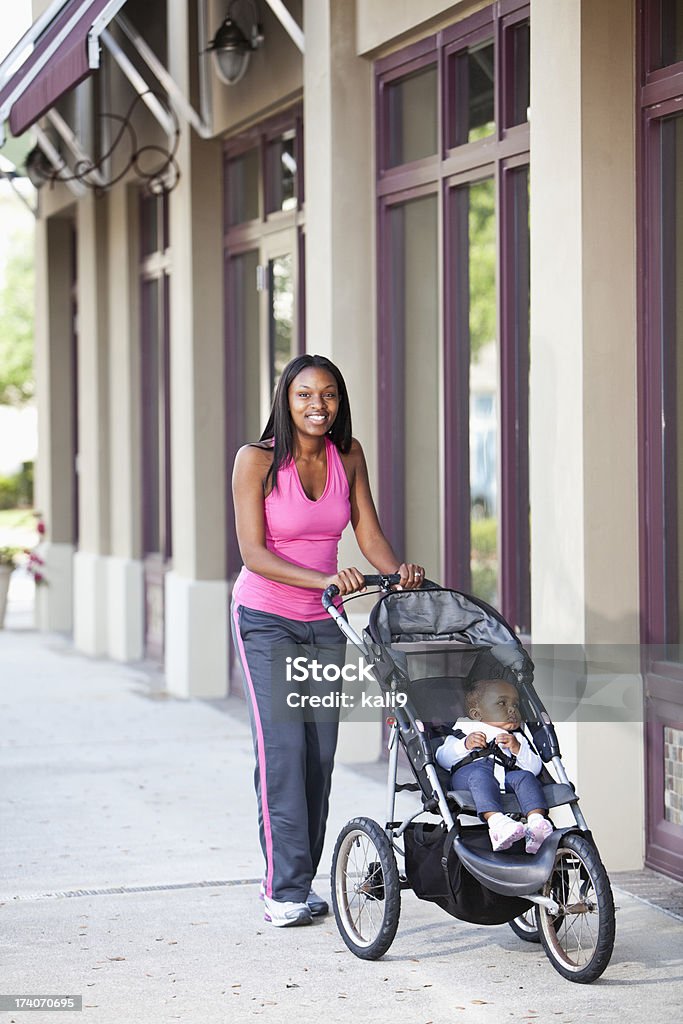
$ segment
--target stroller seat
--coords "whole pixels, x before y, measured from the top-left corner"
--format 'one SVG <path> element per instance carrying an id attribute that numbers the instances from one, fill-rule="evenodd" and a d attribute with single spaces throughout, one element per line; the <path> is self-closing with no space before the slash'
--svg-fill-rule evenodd
<path id="1" fill-rule="evenodd" d="M 558 783 L 543 784 L 543 791 L 549 808 L 560 806 L 564 804 L 569 804 L 579 799 L 570 785 Z M 476 814 L 476 810 L 472 796 L 469 790 L 447 790 L 446 797 L 455 802 L 459 812 Z M 503 805 L 503 812 L 507 814 L 521 814 L 520 806 L 514 793 L 506 793 L 502 795 Z"/>
<path id="2" fill-rule="evenodd" d="M 464 714 L 464 705 L 462 685 L 465 681 L 456 677 L 435 675 L 411 681 L 409 692 L 417 713 L 422 721 L 432 749 L 436 751 L 450 731 L 455 720 Z M 578 798 L 572 786 L 556 782 L 544 766 L 539 777 L 547 804 L 551 808 L 575 802 Z M 470 790 L 460 789 L 456 790 L 450 789 L 450 774 L 437 764 L 437 773 L 447 796 L 461 813 L 477 814 Z M 521 809 L 514 793 L 506 793 L 502 795 L 504 814 L 521 814 Z"/>

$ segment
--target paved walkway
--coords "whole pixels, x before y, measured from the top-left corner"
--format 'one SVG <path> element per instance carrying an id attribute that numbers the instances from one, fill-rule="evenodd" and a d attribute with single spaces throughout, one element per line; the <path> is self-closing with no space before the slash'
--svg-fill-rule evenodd
<path id="1" fill-rule="evenodd" d="M 465 925 L 405 893 L 398 936 L 385 958 L 375 963 L 357 961 L 344 946 L 331 916 L 303 929 L 276 930 L 264 923 L 257 895 L 261 866 L 255 821 L 250 738 L 243 714 L 232 713 L 230 701 L 180 701 L 162 695 L 144 671 L 75 655 L 64 639 L 11 629 L 0 634 L 0 994 L 83 994 L 84 1012 L 75 1019 L 101 1024 L 246 1022 L 258 1017 L 275 1024 L 298 1017 L 301 1021 L 395 1021 L 399 1024 L 522 1021 L 548 1022 L 678 1020 L 683 999 L 683 923 L 616 889 L 618 935 L 613 960 L 602 979 L 590 987 L 566 983 L 552 968 L 538 946 L 521 943 L 507 926 L 488 928 Z M 382 819 L 386 792 L 376 776 L 337 766 L 323 871 L 328 873 L 334 839 L 345 821 L 359 813 Z M 49 1012 L 33 1012 L 31 1024 L 66 1019 Z M 321 874 L 317 889 L 329 894 L 329 874 Z M 0 1022 L 24 1020 L 18 1013 L 1 1013 Z"/>

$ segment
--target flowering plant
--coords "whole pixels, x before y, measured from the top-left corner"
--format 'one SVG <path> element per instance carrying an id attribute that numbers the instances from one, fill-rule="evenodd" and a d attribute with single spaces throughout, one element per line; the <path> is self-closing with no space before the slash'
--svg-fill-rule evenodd
<path id="1" fill-rule="evenodd" d="M 27 558 L 26 567 L 27 571 L 33 578 L 35 585 L 41 585 L 47 583 L 43 570 L 45 564 L 44 560 L 35 549 L 27 548 L 23 550 Z M 38 544 L 40 544 L 46 533 L 46 525 L 40 513 L 35 513 L 37 519 L 36 528 L 39 538 Z"/>

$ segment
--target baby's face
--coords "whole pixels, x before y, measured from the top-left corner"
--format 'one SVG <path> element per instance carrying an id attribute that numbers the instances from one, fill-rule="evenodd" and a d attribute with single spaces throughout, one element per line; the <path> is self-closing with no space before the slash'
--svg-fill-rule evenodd
<path id="1" fill-rule="evenodd" d="M 502 680 L 483 681 L 478 688 L 476 701 L 470 709 L 470 717 L 503 729 L 511 730 L 518 728 L 521 722 L 518 691 L 515 686 Z"/>

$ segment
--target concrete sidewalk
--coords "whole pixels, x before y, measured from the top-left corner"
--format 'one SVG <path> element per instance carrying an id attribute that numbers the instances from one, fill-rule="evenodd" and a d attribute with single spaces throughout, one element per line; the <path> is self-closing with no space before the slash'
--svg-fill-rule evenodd
<path id="1" fill-rule="evenodd" d="M 185 1021 L 200 1024 L 261 1018 L 277 1024 L 298 1016 L 300 1020 L 429 1022 L 522 1020 L 544 1022 L 679 1020 L 683 991 L 683 922 L 616 889 L 617 941 L 613 959 L 603 978 L 590 987 L 565 982 L 552 968 L 539 947 L 520 942 L 507 926 L 487 928 L 462 924 L 406 892 L 397 938 L 385 958 L 374 963 L 358 961 L 344 946 L 331 916 L 303 929 L 276 930 L 265 923 L 257 896 L 261 865 L 252 782 L 251 738 L 242 713 L 232 713 L 230 702 L 180 701 L 164 696 L 144 671 L 77 656 L 62 638 L 0 631 L 0 765 L 0 994 L 83 994 L 83 1019 L 99 1024 Z M 340 765 L 335 771 L 327 844 L 317 890 L 328 895 L 331 852 L 338 831 L 348 819 L 360 814 L 383 820 L 386 788 L 374 777 Z M 52 1012 L 32 1012 L 32 1024 L 63 1019 Z M 4 1012 L 0 1021 L 24 1020 L 20 1013 Z"/>

